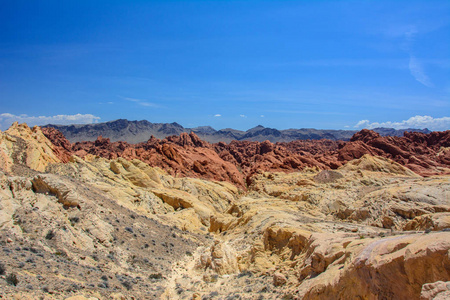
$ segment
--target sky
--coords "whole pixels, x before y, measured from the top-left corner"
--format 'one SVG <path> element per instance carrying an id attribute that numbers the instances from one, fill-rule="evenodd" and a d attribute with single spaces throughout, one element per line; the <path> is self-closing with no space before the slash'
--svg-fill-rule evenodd
<path id="1" fill-rule="evenodd" d="M 30 125 L 90 123 L 104 122 L 122 118 L 130 120 L 147 120 L 154 123 L 178 123 L 186 127 L 209 125 L 216 129 L 231 128 L 246 130 L 258 125 L 275 128 L 359 129 L 376 127 L 450 129 L 450 1 L 363 1 L 106 1 L 0 0 L 0 129 L 5 130 L 13 121 L 26 122 Z"/>

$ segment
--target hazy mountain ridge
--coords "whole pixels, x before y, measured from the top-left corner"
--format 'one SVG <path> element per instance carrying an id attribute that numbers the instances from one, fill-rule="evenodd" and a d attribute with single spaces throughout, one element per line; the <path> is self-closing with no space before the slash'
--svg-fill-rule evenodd
<path id="1" fill-rule="evenodd" d="M 305 140 L 309 139 L 314 140 L 324 139 L 337 140 L 348 140 L 358 131 L 354 130 L 322 130 L 310 128 L 292 129 L 280 130 L 259 125 L 246 131 L 244 131 L 228 128 L 216 130 L 210 126 L 201 126 L 193 128 L 186 128 L 176 122 L 172 123 L 152 123 L 146 120 L 136 121 L 129 121 L 125 119 L 120 119 L 102 123 L 77 125 L 56 125 L 50 124 L 42 127 L 52 127 L 61 131 L 70 142 L 93 141 L 100 135 L 113 141 L 125 141 L 129 143 L 137 143 L 146 141 L 152 136 L 161 139 L 173 135 L 178 135 L 183 132 L 194 132 L 203 140 L 213 143 L 222 141 L 227 143 L 233 140 L 262 141 L 268 140 L 272 142 L 287 142 L 295 140 Z M 430 133 L 429 129 L 402 129 L 398 130 L 391 128 L 375 128 L 374 131 L 379 133 L 383 136 L 403 136 L 404 131 L 412 131 L 426 133 Z"/>

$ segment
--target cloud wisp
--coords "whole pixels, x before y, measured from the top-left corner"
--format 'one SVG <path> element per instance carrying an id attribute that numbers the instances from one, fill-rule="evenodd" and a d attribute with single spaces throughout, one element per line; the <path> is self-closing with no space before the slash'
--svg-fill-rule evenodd
<path id="1" fill-rule="evenodd" d="M 416 40 L 416 37 L 419 33 L 418 29 L 414 26 L 407 28 L 403 34 L 404 38 L 404 44 L 403 46 L 405 50 L 409 55 L 409 63 L 408 65 L 410 73 L 415 79 L 417 81 L 425 86 L 430 88 L 434 87 L 434 86 L 429 77 L 425 73 L 423 65 L 417 58 L 414 54 L 413 50 L 413 46 Z"/>
<path id="2" fill-rule="evenodd" d="M 430 130 L 439 131 L 450 130 L 450 117 L 434 118 L 430 116 L 421 116 L 417 115 L 411 118 L 398 122 L 390 122 L 392 121 L 384 122 L 371 122 L 368 120 L 362 120 L 357 123 L 353 128 L 364 128 L 371 129 L 381 127 L 399 129 L 405 129 L 409 128 L 420 129 L 428 128 Z"/>
<path id="3" fill-rule="evenodd" d="M 219 114 L 215 114 L 214 117 L 221 117 L 223 115 Z"/>
<path id="4" fill-rule="evenodd" d="M 152 103 L 145 100 L 133 98 L 127 97 L 118 96 L 121 98 L 127 101 L 133 102 L 141 106 L 148 107 L 152 107 L 156 108 L 161 107 L 158 104 Z"/>
<path id="5" fill-rule="evenodd" d="M 56 124 L 60 125 L 79 124 L 84 124 L 97 123 L 101 118 L 91 114 L 82 114 L 66 115 L 44 116 L 29 116 L 25 114 L 17 115 L 12 114 L 8 113 L 2 113 L 0 116 L 0 128 L 3 130 L 7 129 L 12 123 L 16 121 L 20 123 L 26 123 L 30 126 L 39 125 Z"/>
<path id="6" fill-rule="evenodd" d="M 431 81 L 427 75 L 425 73 L 422 64 L 418 61 L 416 57 L 412 55 L 410 55 L 409 65 L 409 69 L 412 76 L 419 82 L 424 85 L 428 87 L 434 87 L 433 83 Z"/>

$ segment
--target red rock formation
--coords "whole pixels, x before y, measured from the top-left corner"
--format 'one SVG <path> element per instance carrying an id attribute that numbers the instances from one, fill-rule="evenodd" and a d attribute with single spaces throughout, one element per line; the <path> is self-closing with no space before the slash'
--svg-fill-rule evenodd
<path id="1" fill-rule="evenodd" d="M 72 154 L 72 146 L 71 144 L 60 131 L 50 127 L 46 128 L 41 128 L 41 129 L 43 133 L 52 143 L 54 145 L 53 150 L 56 156 L 63 162 L 68 162 Z"/>
<path id="2" fill-rule="evenodd" d="M 450 168 L 450 152 L 448 148 L 450 146 L 450 130 L 426 134 L 414 132 L 405 132 L 404 137 L 382 137 L 370 130 L 362 130 L 354 135 L 350 141 L 338 151 L 339 155 L 339 160 L 345 161 L 351 158 L 359 158 L 365 154 L 377 155 L 389 158 L 407 167 L 417 173 L 426 176 L 441 173 L 439 167 Z"/>
<path id="3" fill-rule="evenodd" d="M 171 174 L 231 182 L 245 189 L 245 183 L 253 174 L 263 171 L 279 171 L 286 172 L 300 170 L 306 167 L 317 167 L 321 169 L 335 169 L 351 160 L 360 158 L 365 154 L 376 155 L 392 159 L 421 175 L 430 175 L 445 172 L 438 167 L 450 168 L 450 131 L 440 132 L 434 132 L 430 134 L 416 133 L 405 133 L 405 137 L 381 137 L 378 133 L 368 130 L 363 130 L 355 134 L 349 142 L 325 140 L 301 140 L 285 143 L 234 141 L 228 144 L 221 142 L 213 144 L 203 141 L 194 133 L 184 133 L 161 140 L 151 137 L 146 143 L 130 144 L 123 142 L 112 142 L 108 139 L 100 136 L 95 142 L 81 142 L 71 145 L 60 132 L 52 128 L 44 128 L 44 133 L 55 146 L 55 153 L 64 161 L 68 161 L 68 157 L 73 154 L 83 157 L 88 154 L 96 155 L 110 159 L 121 157 L 128 159 L 137 158 L 151 165 L 164 169 Z"/>

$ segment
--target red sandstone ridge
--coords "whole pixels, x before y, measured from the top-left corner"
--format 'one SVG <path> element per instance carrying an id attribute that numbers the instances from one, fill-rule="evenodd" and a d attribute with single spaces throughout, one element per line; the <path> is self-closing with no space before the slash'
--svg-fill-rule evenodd
<path id="1" fill-rule="evenodd" d="M 263 171 L 277 171 L 288 172 L 302 169 L 306 167 L 316 167 L 322 169 L 335 169 L 350 160 L 359 158 L 366 154 L 376 155 L 392 159 L 421 175 L 431 175 L 445 172 L 444 168 L 450 168 L 450 131 L 440 132 L 434 132 L 429 134 L 417 133 L 405 133 L 405 137 L 381 137 L 375 132 L 368 130 L 363 130 L 355 134 L 349 142 L 325 140 L 300 140 L 287 143 L 236 141 L 226 144 L 221 142 L 213 144 L 203 141 L 194 133 L 184 133 L 161 140 L 151 137 L 146 143 L 130 144 L 123 142 L 112 142 L 108 139 L 100 136 L 95 142 L 79 142 L 71 145 L 60 132 L 51 128 L 45 128 L 43 132 L 55 146 L 55 153 L 66 162 L 70 153 L 83 157 L 88 154 L 98 155 L 110 159 L 121 157 L 128 159 L 138 158 L 152 166 L 160 167 L 173 175 L 178 175 L 202 178 L 213 180 L 228 181 L 240 187 L 245 188 L 246 181 L 255 173 Z"/>
<path id="2" fill-rule="evenodd" d="M 75 143 L 72 147 L 72 153 L 82 157 L 88 154 L 98 155 L 110 159 L 121 157 L 128 159 L 138 158 L 152 166 L 156 166 L 165 170 L 172 175 L 178 175 L 203 178 L 213 180 L 224 181 L 228 181 L 241 187 L 245 187 L 245 177 L 238 169 L 236 165 L 222 159 L 210 144 L 201 140 L 193 133 L 189 134 L 183 133 L 179 136 L 173 136 L 163 140 L 151 138 L 145 143 L 133 144 L 129 144 L 125 142 L 110 142 L 110 140 L 100 137 L 94 142 L 87 142 Z"/>
<path id="3" fill-rule="evenodd" d="M 46 127 L 48 128 L 41 128 L 41 129 L 43 133 L 52 143 L 54 145 L 53 150 L 55 154 L 61 161 L 65 163 L 69 161 L 70 157 L 72 154 L 72 146 L 71 144 L 60 131 L 50 127 Z"/>
<path id="4" fill-rule="evenodd" d="M 338 150 L 338 159 L 344 161 L 359 158 L 365 154 L 377 155 L 389 158 L 407 167 L 418 174 L 426 176 L 441 173 L 440 168 L 450 168 L 450 130 L 439 132 L 434 132 L 427 134 L 412 132 L 405 132 L 404 137 L 382 137 L 378 134 L 370 130 L 364 129 L 353 136 L 351 140 Z"/>

